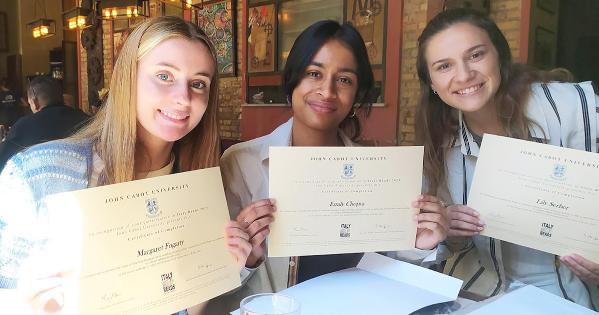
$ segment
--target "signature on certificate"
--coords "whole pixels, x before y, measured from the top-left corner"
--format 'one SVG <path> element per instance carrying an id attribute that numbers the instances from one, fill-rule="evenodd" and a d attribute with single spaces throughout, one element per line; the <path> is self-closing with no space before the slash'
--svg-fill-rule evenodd
<path id="1" fill-rule="evenodd" d="M 106 303 L 110 303 L 119 298 L 121 295 L 120 293 L 115 291 L 115 292 L 106 293 L 101 296 L 101 300 Z"/>

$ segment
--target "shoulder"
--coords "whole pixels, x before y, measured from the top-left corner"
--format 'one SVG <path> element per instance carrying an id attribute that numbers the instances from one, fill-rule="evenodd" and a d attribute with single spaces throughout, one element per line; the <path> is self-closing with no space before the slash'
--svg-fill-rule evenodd
<path id="1" fill-rule="evenodd" d="M 260 152 L 263 152 L 263 150 L 267 150 L 270 145 L 272 141 L 272 137 L 269 133 L 269 135 L 264 136 L 254 139 L 240 143 L 238 143 L 228 148 L 223 154 L 221 158 L 221 164 L 227 164 L 236 162 L 245 161 L 252 163 L 259 158 Z"/>
<path id="2" fill-rule="evenodd" d="M 233 145 L 225 151 L 221 159 L 221 163 L 227 164 L 236 161 L 239 163 L 247 162 L 254 163 L 258 160 L 268 158 L 268 151 L 270 146 L 287 146 L 291 135 L 292 118 L 285 123 L 280 125 L 273 131 L 269 134 L 258 138 Z"/>
<path id="3" fill-rule="evenodd" d="M 30 115 L 27 115 L 20 118 L 15 122 L 13 126 L 11 126 L 10 132 L 13 133 L 19 131 L 19 133 L 21 129 L 25 129 L 31 126 L 32 122 L 33 124 L 36 118 L 34 113 Z"/>
<path id="4" fill-rule="evenodd" d="M 533 83 L 531 86 L 531 95 L 527 103 L 528 108 L 528 112 L 544 112 L 548 115 L 553 116 L 574 115 L 574 117 L 584 113 L 584 115 L 590 115 L 587 113 L 594 113 L 599 105 L 591 82 L 569 83 L 552 82 L 548 83 Z"/>
<path id="5" fill-rule="evenodd" d="M 531 85 L 532 95 L 533 99 L 536 98 L 559 105 L 560 102 L 568 101 L 580 101 L 595 104 L 595 93 L 592 84 L 589 80 L 585 82 L 576 83 L 562 82 L 554 82 L 544 83 L 536 82 Z"/>
<path id="6" fill-rule="evenodd" d="M 58 140 L 36 145 L 28 149 L 13 156 L 7 163 L 5 168 L 2 173 L 2 180 L 6 180 L 10 182 L 20 182 L 29 187 L 34 196 L 35 200 L 40 200 L 47 195 L 67 191 L 79 190 L 87 187 L 88 183 L 88 177 L 92 155 L 91 154 L 91 141 L 71 142 L 64 140 Z"/>
<path id="7" fill-rule="evenodd" d="M 55 106 L 51 106 L 49 107 L 45 110 L 39 112 L 38 114 L 42 114 L 50 116 L 55 116 L 57 115 L 62 116 L 66 115 L 72 117 L 77 117 L 88 118 L 89 116 L 82 111 L 81 110 L 64 105 L 57 105 Z"/>
<path id="8" fill-rule="evenodd" d="M 91 141 L 79 141 L 57 140 L 35 145 L 15 155 L 10 161 L 25 171 L 37 169 L 47 169 L 55 167 L 62 167 L 60 168 L 72 167 L 81 163 L 86 164 L 87 160 L 91 157 L 91 150 L 92 146 Z"/>

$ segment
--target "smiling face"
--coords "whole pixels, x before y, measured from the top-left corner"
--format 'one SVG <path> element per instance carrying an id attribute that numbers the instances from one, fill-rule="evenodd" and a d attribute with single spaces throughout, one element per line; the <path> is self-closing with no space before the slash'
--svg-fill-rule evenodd
<path id="1" fill-rule="evenodd" d="M 305 70 L 303 77 L 293 91 L 291 101 L 294 114 L 294 122 L 308 128 L 323 131 L 337 130 L 340 124 L 348 115 L 354 104 L 358 86 L 357 63 L 351 50 L 338 41 L 332 40 L 327 42 L 321 47 Z"/>
<path id="2" fill-rule="evenodd" d="M 161 43 L 142 57 L 138 64 L 137 79 L 137 108 L 138 136 L 143 143 L 170 143 L 181 139 L 197 126 L 206 110 L 209 103 L 210 86 L 215 70 L 212 56 L 207 46 L 199 41 L 193 41 L 182 38 L 172 38 Z"/>
<path id="3" fill-rule="evenodd" d="M 489 37 L 484 30 L 469 23 L 462 22 L 453 25 L 431 37 L 426 46 L 425 55 L 432 88 L 445 103 L 452 107 L 467 113 L 473 113 L 481 111 L 493 110 L 493 100 L 499 88 L 501 82 L 500 65 L 498 54 Z"/>

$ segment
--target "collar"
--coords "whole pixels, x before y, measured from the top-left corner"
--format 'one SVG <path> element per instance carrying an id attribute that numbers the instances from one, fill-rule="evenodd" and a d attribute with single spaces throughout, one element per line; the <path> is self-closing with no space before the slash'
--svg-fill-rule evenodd
<path id="1" fill-rule="evenodd" d="M 40 109 L 38 112 L 42 111 L 48 108 L 59 107 L 65 107 L 67 106 L 61 103 L 51 103 L 53 104 L 48 104 Z"/>
<path id="2" fill-rule="evenodd" d="M 267 145 L 262 145 L 260 149 L 259 155 L 262 162 L 268 160 L 269 156 L 269 147 L 274 146 L 284 147 L 291 146 L 292 140 L 292 136 L 293 116 L 288 121 L 281 125 L 276 128 L 272 133 L 268 135 L 268 139 L 266 142 Z M 343 143 L 344 146 L 349 147 L 356 146 L 356 144 L 339 128 L 338 134 Z"/>
<path id="3" fill-rule="evenodd" d="M 548 124 L 543 110 L 540 105 L 535 102 L 531 102 L 529 101 L 526 106 L 525 115 L 532 123 L 529 127 L 529 136 L 532 138 L 542 140 L 550 140 Z M 480 149 L 466 125 L 462 111 L 458 111 L 458 131 L 455 139 L 452 140 L 452 143 L 448 143 L 447 147 L 455 147 L 461 145 L 460 149 L 463 155 L 471 155 L 478 157 Z"/>

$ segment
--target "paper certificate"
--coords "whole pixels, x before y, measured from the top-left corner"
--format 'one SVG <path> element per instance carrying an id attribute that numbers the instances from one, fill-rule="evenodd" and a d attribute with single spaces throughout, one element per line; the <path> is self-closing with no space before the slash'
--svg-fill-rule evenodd
<path id="1" fill-rule="evenodd" d="M 268 256 L 297 256 L 413 249 L 415 244 L 416 224 L 413 217 L 419 211 L 411 207 L 411 202 L 421 193 L 423 148 L 419 147 L 271 147 L 269 159 L 269 195 L 276 200 L 277 208 L 268 243 Z"/>
<path id="2" fill-rule="evenodd" d="M 482 234 L 517 244 L 558 255 L 577 253 L 594 262 L 599 262 L 599 180 L 599 154 L 491 135 L 485 135 L 482 144 L 468 200 L 468 205 L 480 212 L 481 219 L 487 223 Z"/>
<path id="3" fill-rule="evenodd" d="M 105 186 L 49 196 L 47 202 L 49 211 L 64 214 L 52 216 L 53 242 L 59 242 L 62 248 L 69 248 L 63 255 L 80 260 L 79 293 L 78 301 L 79 307 L 78 314 L 170 314 L 200 303 L 235 288 L 240 285 L 239 271 L 233 258 L 226 249 L 224 237 L 225 226 L 229 218 L 219 167 Z"/>

